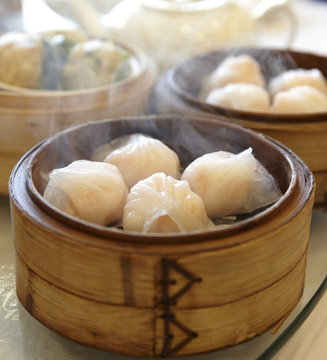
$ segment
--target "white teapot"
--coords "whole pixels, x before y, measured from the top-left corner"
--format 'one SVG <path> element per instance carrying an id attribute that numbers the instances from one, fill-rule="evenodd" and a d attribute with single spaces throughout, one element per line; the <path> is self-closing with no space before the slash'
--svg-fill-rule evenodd
<path id="1" fill-rule="evenodd" d="M 116 37 L 116 40 L 129 42 L 139 47 L 155 60 L 161 69 L 165 68 L 186 57 L 222 48 L 227 48 L 259 45 L 265 33 L 264 28 L 271 23 L 268 19 L 284 18 L 282 38 L 285 46 L 290 45 L 296 30 L 296 20 L 287 0 L 44 0 L 48 6 L 61 15 L 74 21 L 91 35 Z"/>
<path id="2" fill-rule="evenodd" d="M 141 48 L 156 60 L 161 69 L 165 68 L 186 57 L 203 53 L 217 49 L 258 45 L 264 33 L 263 28 L 273 14 L 277 17 L 284 16 L 288 23 L 285 30 L 283 28 L 284 45 L 289 46 L 296 31 L 296 19 L 286 0 L 267 0 L 255 1 L 255 5 L 251 8 L 242 6 L 240 1 L 226 0 L 124 0 L 114 7 L 102 20 L 109 33 L 119 39 L 133 43 Z"/>

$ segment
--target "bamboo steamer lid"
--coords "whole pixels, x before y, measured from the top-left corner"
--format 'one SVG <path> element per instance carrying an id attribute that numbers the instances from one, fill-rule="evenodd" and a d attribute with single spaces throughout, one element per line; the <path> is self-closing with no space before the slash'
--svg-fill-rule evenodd
<path id="1" fill-rule="evenodd" d="M 182 62 L 171 68 L 159 78 L 152 95 L 150 106 L 151 112 L 156 114 L 175 113 L 189 114 L 214 117 L 230 121 L 272 137 L 285 145 L 301 157 L 313 172 L 316 182 L 315 206 L 325 207 L 327 203 L 327 113 L 307 114 L 280 114 L 254 113 L 234 110 L 208 104 L 199 99 L 199 95 L 203 81 L 226 57 L 242 54 L 248 54 L 254 57 L 260 65 L 267 81 L 273 77 L 288 69 L 302 68 L 307 69 L 318 68 L 327 79 L 327 58 L 322 56 L 294 51 L 260 48 L 245 48 L 243 49 L 222 50 L 204 55 L 191 58 Z"/>
<path id="2" fill-rule="evenodd" d="M 157 74 L 156 67 L 153 61 L 139 49 L 132 46 L 121 43 L 121 46 L 128 50 L 134 57 L 134 74 L 122 81 L 95 88 L 82 90 L 52 91 L 35 90 L 19 88 L 0 83 L 1 88 L 6 90 L 0 92 L 0 194 L 8 194 L 8 182 L 10 174 L 14 166 L 24 154 L 37 143 L 54 134 L 68 127 L 89 121 L 100 120 L 105 118 L 132 115 L 140 115 L 145 113 L 149 95 L 155 82 Z"/>
<path id="3" fill-rule="evenodd" d="M 27 153 L 16 166 L 10 178 L 10 197 L 12 213 L 12 224 L 16 255 L 17 294 L 21 303 L 34 317 L 51 329 L 78 342 L 121 354 L 148 357 L 166 357 L 198 354 L 242 342 L 261 333 L 287 317 L 300 299 L 304 284 L 307 250 L 314 193 L 314 183 L 312 173 L 296 155 L 275 141 L 236 125 L 214 119 L 172 115 L 122 118 L 94 122 L 69 129 L 50 138 Z M 267 209 L 244 218 L 229 227 L 219 228 L 212 231 L 161 235 L 135 233 L 94 225 L 68 216 L 47 204 L 41 197 L 46 183 L 45 175 L 51 169 L 63 166 L 78 158 L 88 158 L 93 149 L 119 136 L 140 132 L 159 138 L 178 153 L 184 165 L 201 154 L 219 149 L 236 152 L 251 146 L 254 154 L 277 180 L 283 193 L 282 198 Z"/>

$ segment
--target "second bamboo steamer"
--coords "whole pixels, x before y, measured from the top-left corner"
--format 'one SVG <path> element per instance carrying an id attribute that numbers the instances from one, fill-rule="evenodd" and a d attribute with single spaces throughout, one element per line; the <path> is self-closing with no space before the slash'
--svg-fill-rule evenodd
<path id="1" fill-rule="evenodd" d="M 10 174 L 14 166 L 25 152 L 44 139 L 70 126 L 90 121 L 99 120 L 110 117 L 132 115 L 140 115 L 145 113 L 147 101 L 157 76 L 157 71 L 154 62 L 139 49 L 132 46 L 120 43 L 123 48 L 128 50 L 134 58 L 135 71 L 130 77 L 118 82 L 88 89 L 78 90 L 50 91 L 19 88 L 4 84 L 0 84 L 3 89 L 0 94 L 0 194 L 8 194 L 8 182 Z"/>
<path id="2" fill-rule="evenodd" d="M 225 59 L 230 56 L 236 56 L 242 54 L 247 54 L 253 57 L 263 69 L 266 80 L 277 75 L 282 71 L 299 68 L 308 69 L 317 68 L 327 79 L 327 58 L 318 55 L 293 51 L 286 51 L 271 49 L 257 48 L 222 50 L 204 55 L 190 58 L 176 65 L 161 75 L 155 87 L 149 106 L 150 112 L 158 114 L 172 113 L 172 112 L 214 117 L 226 120 L 257 131 L 269 136 L 283 143 L 301 157 L 314 173 L 316 185 L 315 207 L 327 207 L 327 112 L 312 114 L 283 114 L 261 113 L 234 110 L 208 104 L 199 98 L 204 79 L 211 72 Z"/>

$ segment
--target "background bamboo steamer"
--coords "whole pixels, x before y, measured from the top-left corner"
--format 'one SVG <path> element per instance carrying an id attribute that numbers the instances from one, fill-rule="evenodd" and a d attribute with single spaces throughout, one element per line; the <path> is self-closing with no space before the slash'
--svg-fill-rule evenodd
<path id="1" fill-rule="evenodd" d="M 276 139 L 284 144 L 301 157 L 314 173 L 316 184 L 315 206 L 327 206 L 327 113 L 311 114 L 296 114 L 292 115 L 284 114 L 253 113 L 228 109 L 221 107 L 207 104 L 199 99 L 199 94 L 204 78 L 212 71 L 228 56 L 247 53 L 252 56 L 258 61 L 267 80 L 279 74 L 287 69 L 302 68 L 307 69 L 318 68 L 327 79 L 327 58 L 322 56 L 300 52 L 255 48 L 245 49 L 222 50 L 186 60 L 171 68 L 159 78 L 152 95 L 148 112 L 157 114 L 172 113 L 197 114 L 214 116 L 263 133 Z"/>
<path id="2" fill-rule="evenodd" d="M 156 68 L 154 62 L 138 49 L 121 44 L 125 48 L 135 57 L 135 71 L 133 75 L 120 82 L 91 89 L 68 91 L 48 91 L 23 89 L 3 84 L 0 87 L 6 91 L 0 91 L 0 194 L 8 194 L 8 182 L 10 174 L 14 166 L 25 153 L 36 144 L 51 135 L 70 126 L 93 120 L 98 120 L 110 117 L 133 115 L 140 115 L 144 113 L 148 98 L 156 79 Z"/>
<path id="3" fill-rule="evenodd" d="M 203 353 L 244 341 L 266 330 L 286 317 L 298 302 L 303 291 L 307 250 L 314 193 L 313 175 L 300 159 L 289 150 L 276 142 L 254 132 L 225 122 L 197 117 L 166 116 L 112 119 L 80 125 L 57 134 L 28 152 L 15 167 L 10 179 L 10 197 L 12 213 L 12 225 L 16 254 L 16 287 L 19 300 L 34 317 L 51 329 L 78 342 L 117 353 L 145 357 L 165 357 Z M 281 200 L 261 212 L 251 214 L 229 227 L 219 228 L 212 231 L 161 235 L 147 235 L 94 225 L 66 215 L 43 201 L 42 195 L 46 182 L 44 175 L 54 168 L 63 166 L 76 159 L 89 157 L 93 149 L 116 137 L 135 132 L 142 132 L 159 138 L 177 151 L 184 165 L 201 154 L 219 149 L 236 152 L 252 146 L 255 155 L 277 180 L 283 193 Z"/>

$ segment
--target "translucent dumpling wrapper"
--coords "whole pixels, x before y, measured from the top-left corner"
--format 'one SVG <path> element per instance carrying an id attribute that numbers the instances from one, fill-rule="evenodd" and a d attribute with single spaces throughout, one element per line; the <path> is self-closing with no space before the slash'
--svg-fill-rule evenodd
<path id="1" fill-rule="evenodd" d="M 270 101 L 268 93 L 263 87 L 256 85 L 252 84 L 240 83 L 233 83 L 229 84 L 222 88 L 217 88 L 210 91 L 205 101 L 210 104 L 236 110 L 258 112 L 269 112 Z"/>
<path id="2" fill-rule="evenodd" d="M 140 181 L 132 187 L 128 195 L 123 215 L 123 226 L 124 230 L 135 231 L 147 233 L 188 232 L 186 231 L 208 230 L 214 226 L 207 216 L 203 202 L 201 198 L 191 190 L 187 182 L 175 179 L 162 173 L 156 173 L 149 177 Z"/>
<path id="3" fill-rule="evenodd" d="M 72 216 L 100 225 L 106 225 L 115 223 L 121 220 L 124 206 L 127 198 L 128 190 L 121 175 L 116 167 L 110 164 L 90 161 L 86 160 L 78 160 L 63 168 L 55 169 L 49 173 L 49 181 L 45 189 L 44 195 L 44 199 L 54 206 Z"/>
<path id="4" fill-rule="evenodd" d="M 162 172 L 175 178 L 180 177 L 180 164 L 178 155 L 161 141 L 142 134 L 132 134 L 115 139 L 114 141 L 95 150 L 92 156 L 92 160 L 104 161 L 116 165 L 123 177 L 129 189 L 139 181 L 148 177 L 155 173 Z"/>
<path id="5" fill-rule="evenodd" d="M 244 54 L 237 56 L 231 56 L 222 61 L 218 67 L 210 74 L 206 82 L 205 88 L 210 89 L 223 87 L 228 84 L 233 83 L 245 83 L 254 84 L 263 87 L 265 86 L 265 79 L 262 73 L 260 66 L 256 60 L 252 56 Z"/>
<path id="6" fill-rule="evenodd" d="M 21 32 L 8 32 L 0 36 L 0 81 L 10 85 L 25 88 L 38 88 L 42 69 L 43 50 L 41 38 L 36 35 L 28 34 Z"/>
<path id="7" fill-rule="evenodd" d="M 252 149 L 250 148 L 238 154 L 221 151 L 206 154 L 196 159 L 187 167 L 182 175 L 182 180 L 188 180 L 191 190 L 198 194 L 203 200 L 208 216 L 213 219 L 229 215 L 248 213 L 277 201 L 282 195 L 278 185 L 273 177 L 252 154 Z"/>
<path id="8" fill-rule="evenodd" d="M 314 88 L 310 86 L 298 86 L 288 90 L 279 92 L 274 96 L 271 108 L 271 111 L 275 113 L 286 114 L 307 114 L 312 113 L 327 112 L 327 96 L 321 92 Z"/>
<path id="9" fill-rule="evenodd" d="M 271 79 L 269 83 L 269 92 L 273 95 L 281 91 L 285 91 L 295 87 L 300 86 L 306 85 L 315 88 L 326 95 L 327 95 L 327 83 L 325 78 L 319 69 L 300 69 L 289 70 Z"/>

